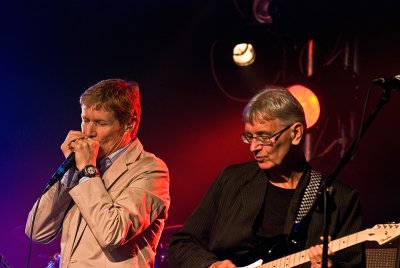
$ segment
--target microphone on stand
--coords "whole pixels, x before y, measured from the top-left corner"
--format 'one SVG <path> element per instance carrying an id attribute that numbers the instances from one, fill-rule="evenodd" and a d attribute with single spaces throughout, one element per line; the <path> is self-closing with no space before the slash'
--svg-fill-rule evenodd
<path id="1" fill-rule="evenodd" d="M 377 78 L 372 80 L 372 83 L 376 85 L 379 85 L 384 87 L 388 87 L 392 89 L 400 90 L 400 75 L 397 75 L 391 78 Z"/>
<path id="2" fill-rule="evenodd" d="M 58 181 L 61 180 L 64 175 L 69 169 L 75 165 L 75 152 L 72 152 L 62 163 L 58 168 L 51 178 L 47 184 L 45 190 L 44 189 L 43 193 L 45 192 Z"/>

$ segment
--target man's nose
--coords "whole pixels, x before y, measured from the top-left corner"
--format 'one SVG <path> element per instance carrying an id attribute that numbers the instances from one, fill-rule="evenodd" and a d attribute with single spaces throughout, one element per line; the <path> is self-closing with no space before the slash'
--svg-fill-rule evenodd
<path id="1" fill-rule="evenodd" d="M 250 142 L 250 151 L 253 152 L 261 149 L 262 147 L 262 146 L 258 140 L 254 138 L 252 138 Z"/>
<path id="2" fill-rule="evenodd" d="M 83 131 L 82 131 L 85 136 L 90 137 L 95 137 L 96 135 L 96 127 L 94 123 L 90 122 L 90 123 L 84 125 L 83 127 Z"/>

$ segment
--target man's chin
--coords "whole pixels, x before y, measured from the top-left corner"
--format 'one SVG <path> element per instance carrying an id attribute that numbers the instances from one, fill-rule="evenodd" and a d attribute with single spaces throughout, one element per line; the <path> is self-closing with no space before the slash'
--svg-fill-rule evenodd
<path id="1" fill-rule="evenodd" d="M 272 168 L 273 166 L 273 164 L 269 161 L 265 161 L 266 160 L 262 161 L 257 161 L 259 168 L 263 170 L 267 170 Z"/>

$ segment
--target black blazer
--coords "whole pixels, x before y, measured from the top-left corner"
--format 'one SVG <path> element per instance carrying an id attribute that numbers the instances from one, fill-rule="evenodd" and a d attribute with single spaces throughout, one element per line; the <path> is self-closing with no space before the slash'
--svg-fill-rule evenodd
<path id="1" fill-rule="evenodd" d="M 171 267 L 207 267 L 215 261 L 225 259 L 228 255 L 255 249 L 255 236 L 252 228 L 257 216 L 262 208 L 268 183 L 266 173 L 258 167 L 258 163 L 254 161 L 246 163 L 234 165 L 227 167 L 214 182 L 197 208 L 184 224 L 183 229 L 172 236 L 168 252 L 168 259 Z M 330 205 L 332 209 L 329 214 L 331 222 L 329 232 L 333 239 L 357 232 L 362 228 L 361 212 L 358 192 L 338 181 L 334 181 L 333 190 L 330 200 Z M 321 243 L 319 239 L 323 229 L 322 212 L 316 204 L 307 217 L 307 225 L 304 231 L 306 235 L 305 248 Z M 336 253 L 335 258 L 336 263 L 344 267 L 363 267 L 364 257 L 362 247 L 358 245 Z M 284 234 L 290 234 L 301 200 L 301 196 L 309 180 L 309 176 L 303 176 L 294 192 L 284 229 Z"/>

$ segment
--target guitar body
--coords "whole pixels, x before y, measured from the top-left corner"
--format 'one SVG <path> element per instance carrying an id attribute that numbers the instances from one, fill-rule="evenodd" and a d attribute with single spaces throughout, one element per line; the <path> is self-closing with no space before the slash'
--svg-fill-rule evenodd
<path id="1" fill-rule="evenodd" d="M 259 260 L 249 265 L 240 267 L 238 268 L 256 268 L 262 265 L 263 264 L 263 260 L 261 259 L 259 259 Z"/>
<path id="2" fill-rule="evenodd" d="M 255 265 L 259 266 L 259 263 L 265 263 L 282 257 L 301 250 L 305 248 L 300 248 L 300 243 L 294 244 L 288 243 L 287 235 L 280 235 L 273 238 L 260 238 L 256 244 L 256 248 L 250 251 L 244 250 L 243 253 L 236 253 L 230 256 L 221 257 L 231 260 L 236 266 L 245 268 L 251 268 Z"/>

